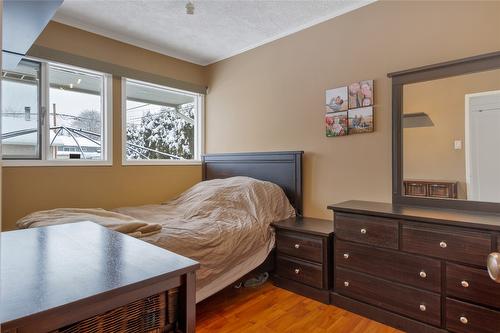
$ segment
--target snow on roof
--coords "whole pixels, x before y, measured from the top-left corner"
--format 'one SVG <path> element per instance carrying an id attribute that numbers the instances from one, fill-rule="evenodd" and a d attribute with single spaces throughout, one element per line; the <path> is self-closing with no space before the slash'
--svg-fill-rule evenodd
<path id="1" fill-rule="evenodd" d="M 38 128 L 37 114 L 32 114 L 30 120 L 25 119 L 24 112 L 19 116 L 21 117 L 11 115 L 2 117 L 2 133 L 7 134 L 13 132 Z M 64 146 L 77 147 L 75 140 L 77 141 L 81 147 L 101 147 L 92 141 L 74 134 L 75 138 L 74 139 L 65 132 L 64 134 L 59 134 L 53 143 L 54 146 Z M 8 138 L 2 140 L 2 144 L 9 145 L 35 145 L 38 141 L 38 137 L 37 132 L 30 133 Z M 50 131 L 50 141 L 51 143 L 55 135 L 54 131 Z"/>
<path id="2" fill-rule="evenodd" d="M 66 135 L 58 135 L 54 141 L 52 145 L 55 146 L 79 146 L 75 143 L 75 139 L 78 142 L 81 147 L 99 147 L 101 146 L 97 144 L 92 141 L 74 134 L 75 138 L 74 140 L 73 137 Z M 50 141 L 52 142 L 53 138 L 55 134 L 51 130 Z"/>

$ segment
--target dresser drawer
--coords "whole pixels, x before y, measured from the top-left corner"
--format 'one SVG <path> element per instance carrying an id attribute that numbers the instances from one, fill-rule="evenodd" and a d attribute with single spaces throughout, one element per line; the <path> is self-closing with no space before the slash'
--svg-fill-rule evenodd
<path id="1" fill-rule="evenodd" d="M 398 282 L 433 291 L 440 292 L 441 288 L 441 262 L 436 259 L 431 259 L 389 250 L 385 250 L 357 244 L 338 240 L 335 245 L 335 264 L 340 266 Z"/>
<path id="2" fill-rule="evenodd" d="M 446 328 L 452 332 L 463 333 L 496 333 L 500 332 L 500 312 L 474 305 L 454 300 L 448 298 L 446 301 Z"/>
<path id="3" fill-rule="evenodd" d="M 276 265 L 276 274 L 282 277 L 286 278 L 321 289 L 324 287 L 323 280 L 323 273 L 321 265 L 308 262 L 298 259 L 286 256 L 278 255 Z"/>
<path id="4" fill-rule="evenodd" d="M 384 247 L 388 248 L 397 249 L 398 247 L 398 221 L 396 220 L 382 218 L 362 215 L 358 215 L 342 213 L 336 213 L 334 221 L 335 231 L 336 236 L 340 239 Z"/>
<path id="5" fill-rule="evenodd" d="M 285 231 L 279 231 L 276 237 L 277 249 L 278 253 L 282 253 L 304 259 L 321 263 L 323 260 L 323 238 L 310 235 L 305 235 L 303 234 Z"/>
<path id="6" fill-rule="evenodd" d="M 463 231 L 456 228 L 443 228 L 435 229 L 419 224 L 413 224 L 409 223 L 402 225 L 402 250 L 409 252 L 441 258 L 461 262 L 479 265 L 486 266 L 486 259 L 491 249 L 491 235 L 485 234 L 478 232 Z"/>
<path id="7" fill-rule="evenodd" d="M 335 289 L 338 293 L 358 300 L 367 303 L 434 325 L 439 326 L 441 322 L 441 308 L 440 295 L 393 283 L 363 274 L 337 267 L 336 272 Z"/>
<path id="8" fill-rule="evenodd" d="M 489 276 L 487 271 L 448 263 L 446 267 L 446 271 L 447 281 L 446 280 L 447 295 L 481 304 L 492 306 L 500 308 L 500 284 L 494 282 Z"/>

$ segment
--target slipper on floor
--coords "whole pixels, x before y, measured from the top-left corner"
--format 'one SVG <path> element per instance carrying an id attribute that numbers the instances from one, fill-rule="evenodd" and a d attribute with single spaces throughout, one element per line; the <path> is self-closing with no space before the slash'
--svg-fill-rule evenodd
<path id="1" fill-rule="evenodd" d="M 269 273 L 268 272 L 264 272 L 257 276 L 257 277 L 246 280 L 243 285 L 247 288 L 250 287 L 257 287 L 262 285 L 267 281 L 269 277 Z"/>

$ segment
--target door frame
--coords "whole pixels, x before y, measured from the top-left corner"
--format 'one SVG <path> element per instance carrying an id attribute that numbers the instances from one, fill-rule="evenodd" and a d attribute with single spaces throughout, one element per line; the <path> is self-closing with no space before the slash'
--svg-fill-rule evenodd
<path id="1" fill-rule="evenodd" d="M 488 91 L 477 93 L 465 94 L 465 158 L 466 180 L 466 185 L 467 199 L 470 200 L 472 190 L 474 186 L 471 186 L 472 182 L 471 169 L 472 168 L 470 156 L 471 155 L 470 134 L 470 112 L 471 114 L 470 106 L 470 102 L 472 98 L 484 96 L 495 95 L 500 94 L 500 90 L 491 90 L 493 91 Z"/>

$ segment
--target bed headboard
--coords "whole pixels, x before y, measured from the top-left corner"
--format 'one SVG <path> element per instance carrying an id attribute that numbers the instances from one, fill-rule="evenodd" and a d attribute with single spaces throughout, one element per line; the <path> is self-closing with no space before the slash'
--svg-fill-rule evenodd
<path id="1" fill-rule="evenodd" d="M 272 182 L 282 187 L 290 202 L 296 211 L 297 215 L 302 215 L 302 159 L 303 151 L 286 151 L 282 152 L 265 152 L 241 153 L 209 154 L 202 156 L 202 179 L 206 180 L 236 176 L 246 176 L 258 179 Z"/>

